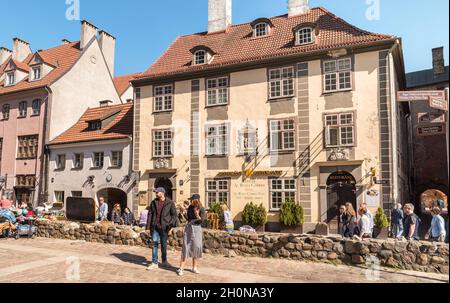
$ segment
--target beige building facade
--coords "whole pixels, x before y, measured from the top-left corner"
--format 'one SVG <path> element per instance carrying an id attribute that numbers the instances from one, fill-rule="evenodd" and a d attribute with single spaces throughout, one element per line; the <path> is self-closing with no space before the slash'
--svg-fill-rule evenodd
<path id="1" fill-rule="evenodd" d="M 293 200 L 305 209 L 305 231 L 313 231 L 318 222 L 327 222 L 333 228 L 339 205 L 350 201 L 356 208 L 365 201 L 374 213 L 379 206 L 388 211 L 394 203 L 408 195 L 408 191 L 398 183 L 409 174 L 399 162 L 403 161 L 399 134 L 407 108 L 396 106 L 395 93 L 402 84 L 403 65 L 400 40 L 395 37 L 375 34 L 371 39 L 358 40 L 347 36 L 348 32 L 359 30 L 338 20 L 332 21 L 329 12 L 322 8 L 307 9 L 268 19 L 262 18 L 249 24 L 226 26 L 221 33 L 211 32 L 179 37 L 160 59 L 132 83 L 135 88 L 134 169 L 141 176 L 136 191 L 136 198 L 140 209 L 145 208 L 154 197 L 151 189 L 161 186 L 165 187 L 173 199 L 180 203 L 196 192 L 200 194 L 207 209 L 213 203 L 228 203 L 238 228 L 242 223 L 242 211 L 247 203 L 261 204 L 269 211 L 267 229 L 275 231 L 280 230 L 279 209 L 284 201 Z M 338 37 L 349 40 L 350 46 L 343 47 Z M 361 30 L 360 35 L 373 35 Z M 289 1 L 289 6 L 296 5 L 296 1 Z M 282 48 L 287 44 L 290 54 Z"/>

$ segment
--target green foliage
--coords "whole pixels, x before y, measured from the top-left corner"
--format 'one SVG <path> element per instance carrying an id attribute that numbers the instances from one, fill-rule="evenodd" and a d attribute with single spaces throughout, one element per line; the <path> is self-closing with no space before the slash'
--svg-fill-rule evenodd
<path id="1" fill-rule="evenodd" d="M 208 213 L 212 213 L 220 215 L 222 212 L 222 211 L 221 207 L 223 203 L 212 203 L 210 206 Z"/>
<path id="2" fill-rule="evenodd" d="M 286 226 L 294 226 L 303 225 L 304 223 L 304 211 L 302 207 L 294 202 L 289 200 L 282 204 L 282 206 L 280 212 L 280 222 Z"/>
<path id="3" fill-rule="evenodd" d="M 387 217 L 382 208 L 379 208 L 375 216 L 374 221 L 374 225 L 378 228 L 380 229 L 389 227 L 389 221 Z"/>
<path id="4" fill-rule="evenodd" d="M 261 225 L 265 225 L 267 222 L 267 212 L 263 205 L 258 206 L 254 204 L 251 202 L 246 205 L 243 211 L 242 218 L 243 216 L 243 222 L 247 224 L 251 224 L 261 226 Z"/>

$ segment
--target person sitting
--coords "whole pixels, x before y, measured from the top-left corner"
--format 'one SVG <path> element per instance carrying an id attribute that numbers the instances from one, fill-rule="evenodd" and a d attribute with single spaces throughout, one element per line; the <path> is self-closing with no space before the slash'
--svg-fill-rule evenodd
<path id="1" fill-rule="evenodd" d="M 1 201 L 0 202 L 0 209 L 9 209 L 11 207 L 11 203 L 7 198 L 6 196 L 3 196 Z"/>
<path id="2" fill-rule="evenodd" d="M 123 223 L 122 220 L 122 216 L 120 204 L 115 204 L 113 210 L 111 214 L 111 221 L 115 224 L 120 225 Z"/>
<path id="3" fill-rule="evenodd" d="M 230 233 L 234 231 L 234 224 L 231 212 L 226 204 L 223 204 L 221 207 L 223 215 L 225 230 L 226 231 Z"/>
<path id="4" fill-rule="evenodd" d="M 133 225 L 135 221 L 133 213 L 132 213 L 128 207 L 127 206 L 124 210 L 124 213 L 122 215 L 122 221 L 124 225 L 131 226 Z"/>
<path id="5" fill-rule="evenodd" d="M 139 221 L 139 227 L 146 227 L 148 218 L 149 216 L 150 206 L 147 206 L 141 213 Z"/>

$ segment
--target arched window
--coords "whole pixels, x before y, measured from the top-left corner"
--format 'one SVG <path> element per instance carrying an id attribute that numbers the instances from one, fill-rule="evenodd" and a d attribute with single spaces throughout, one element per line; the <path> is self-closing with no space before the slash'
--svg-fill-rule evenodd
<path id="1" fill-rule="evenodd" d="M 199 50 L 194 53 L 194 65 L 199 65 L 208 63 L 207 62 L 207 52 L 204 50 Z"/>
<path id="2" fill-rule="evenodd" d="M 258 37 L 267 36 L 269 33 L 269 25 L 265 22 L 259 22 L 261 23 L 257 23 L 254 27 L 254 37 Z"/>
<path id="3" fill-rule="evenodd" d="M 315 39 L 314 28 L 310 27 L 302 27 L 296 31 L 296 44 L 298 45 L 302 45 L 314 43 Z"/>

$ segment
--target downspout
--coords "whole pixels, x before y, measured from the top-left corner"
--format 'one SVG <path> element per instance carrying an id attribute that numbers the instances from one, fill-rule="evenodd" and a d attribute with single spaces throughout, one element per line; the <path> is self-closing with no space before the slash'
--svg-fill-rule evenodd
<path id="1" fill-rule="evenodd" d="M 48 87 L 44 87 L 47 92 L 47 98 L 45 116 L 45 120 L 43 133 L 44 135 L 44 152 L 43 150 L 44 158 L 42 167 L 43 171 L 43 179 L 44 185 L 42 194 L 43 194 L 42 200 L 48 197 L 48 181 L 49 159 L 49 154 L 50 150 L 49 150 L 47 142 L 49 138 L 49 126 L 51 114 L 50 112 L 51 106 L 52 96 L 52 92 L 50 88 Z M 48 202 L 43 200 L 42 203 Z"/>

